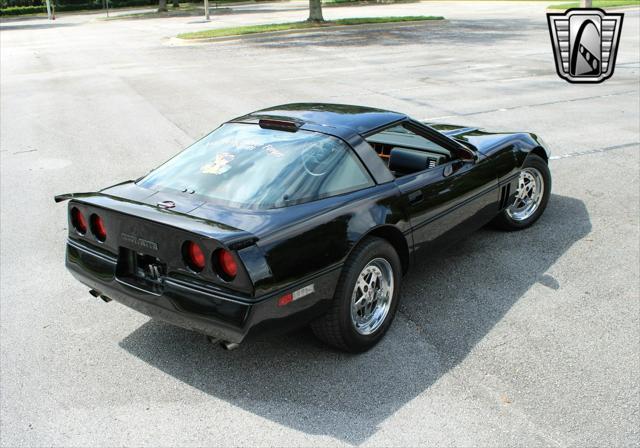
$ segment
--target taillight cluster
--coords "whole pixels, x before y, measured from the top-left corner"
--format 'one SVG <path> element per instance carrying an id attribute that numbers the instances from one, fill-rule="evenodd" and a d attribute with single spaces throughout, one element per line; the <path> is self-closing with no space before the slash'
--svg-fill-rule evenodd
<path id="1" fill-rule="evenodd" d="M 213 254 L 213 263 L 218 273 L 224 280 L 229 281 L 236 277 L 237 273 L 237 264 L 232 254 L 228 251 L 224 249 L 217 249 Z"/>
<path id="2" fill-rule="evenodd" d="M 206 261 L 204 253 L 198 244 L 192 241 L 186 241 L 183 246 L 183 254 L 184 260 L 188 267 L 195 272 L 199 272 L 203 270 L 206 264 Z"/>
<path id="3" fill-rule="evenodd" d="M 71 222 L 75 230 L 81 235 L 85 235 L 89 227 L 91 232 L 96 239 L 101 242 L 105 241 L 107 237 L 107 230 L 103 219 L 98 215 L 94 213 L 90 216 L 89 226 L 85 217 L 81 211 L 77 208 L 73 207 L 70 212 Z"/>
<path id="4" fill-rule="evenodd" d="M 88 221 L 80 210 L 76 207 L 72 207 L 70 211 L 70 217 L 71 223 L 76 232 L 81 235 L 86 235 L 88 229 L 98 242 L 105 242 L 107 238 L 107 228 L 102 217 L 95 213 L 91 214 Z M 217 248 L 211 255 L 211 266 L 213 271 L 223 280 L 228 282 L 234 280 L 238 272 L 238 266 L 234 255 L 228 250 L 221 248 Z M 193 241 L 188 240 L 182 245 L 182 254 L 184 262 L 190 270 L 197 273 L 202 272 L 206 266 L 206 255 L 200 245 Z"/>
<path id="5" fill-rule="evenodd" d="M 87 225 L 86 220 L 83 214 L 75 207 L 71 209 L 71 222 L 73 226 L 77 232 L 83 235 L 87 232 Z"/>
<path id="6" fill-rule="evenodd" d="M 104 242 L 107 236 L 106 228 L 103 220 L 100 216 L 94 213 L 90 218 L 90 222 L 91 230 L 94 235 L 99 241 Z"/>
<path id="7" fill-rule="evenodd" d="M 226 249 L 220 248 L 214 251 L 211 257 L 212 268 L 219 277 L 226 281 L 231 281 L 236 277 L 238 269 L 237 263 L 232 253 Z M 194 272 L 200 272 L 206 267 L 206 258 L 203 250 L 198 244 L 192 241 L 186 241 L 183 245 L 182 250 L 183 258 L 186 265 Z"/>

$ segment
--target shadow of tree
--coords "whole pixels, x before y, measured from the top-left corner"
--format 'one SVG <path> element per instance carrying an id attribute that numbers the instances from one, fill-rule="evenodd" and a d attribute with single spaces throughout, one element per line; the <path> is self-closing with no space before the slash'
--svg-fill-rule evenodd
<path id="1" fill-rule="evenodd" d="M 546 272 L 574 243 L 592 231 L 589 216 L 583 201 L 553 194 L 545 215 L 534 227 L 519 232 L 507 233 L 483 229 L 437 257 L 422 256 L 404 280 L 399 313 L 390 331 L 380 344 L 362 355 L 347 355 L 321 346 L 306 329 L 286 335 L 257 338 L 228 353 L 209 343 L 200 335 L 156 321 L 149 321 L 121 341 L 120 345 L 133 355 L 174 377 L 204 392 L 260 416 L 307 433 L 327 435 L 355 444 L 362 443 L 375 433 L 379 424 L 427 389 L 445 373 L 464 359 L 475 345 L 480 341 L 531 286 L 538 282 L 552 289 L 563 287 Z"/>
<path id="2" fill-rule="evenodd" d="M 301 33 L 271 36 L 266 37 L 257 35 L 242 40 L 241 44 L 262 47 L 273 47 L 278 48 L 314 46 L 329 47 L 359 47 L 375 45 L 390 46 L 422 45 L 440 43 L 452 45 L 477 46 L 486 48 L 502 40 L 510 40 L 519 39 L 526 42 L 527 34 L 523 32 L 530 29 L 542 29 L 540 24 L 527 19 L 514 19 L 507 21 L 500 19 L 477 19 L 473 20 L 444 20 L 383 24 L 366 27 L 353 27 L 347 26 L 325 30 L 321 29 L 315 32 L 307 30 Z"/>
<path id="3" fill-rule="evenodd" d="M 0 30 L 4 31 L 9 30 L 22 30 L 41 29 L 45 29 L 67 27 L 73 27 L 79 25 L 74 23 L 59 23 L 61 22 L 53 23 L 27 23 L 23 24 L 18 22 L 16 24 L 4 22 L 0 28 Z"/>

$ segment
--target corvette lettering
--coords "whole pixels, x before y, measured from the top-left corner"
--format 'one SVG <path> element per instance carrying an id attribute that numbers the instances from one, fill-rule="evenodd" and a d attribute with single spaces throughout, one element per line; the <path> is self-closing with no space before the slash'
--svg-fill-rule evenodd
<path id="1" fill-rule="evenodd" d="M 128 242 L 135 245 L 148 249 L 155 251 L 159 250 L 158 249 L 158 244 L 152 241 L 137 237 L 137 236 L 125 233 L 121 233 L 121 240 L 124 242 Z"/>

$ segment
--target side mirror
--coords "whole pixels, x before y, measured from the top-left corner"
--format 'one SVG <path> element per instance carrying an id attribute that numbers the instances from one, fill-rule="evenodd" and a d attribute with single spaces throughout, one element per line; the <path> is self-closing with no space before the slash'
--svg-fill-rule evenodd
<path id="1" fill-rule="evenodd" d="M 476 164 L 479 159 L 480 158 L 476 155 L 478 154 L 470 154 L 470 156 L 461 159 L 462 162 Z"/>
<path id="2" fill-rule="evenodd" d="M 473 161 L 460 159 L 458 159 L 453 161 L 445 167 L 443 172 L 443 176 L 447 177 L 451 175 L 456 172 L 463 167 L 465 163 L 467 163 L 471 162 L 475 163 L 475 158 Z"/>
<path id="3" fill-rule="evenodd" d="M 458 153 L 457 155 L 462 162 L 475 164 L 479 160 L 478 154 L 476 151 L 464 145 L 460 144 L 461 151 L 455 151 Z"/>

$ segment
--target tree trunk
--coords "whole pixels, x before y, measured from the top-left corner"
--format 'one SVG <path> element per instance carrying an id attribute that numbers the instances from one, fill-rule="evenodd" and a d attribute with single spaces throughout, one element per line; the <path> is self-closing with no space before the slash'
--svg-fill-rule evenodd
<path id="1" fill-rule="evenodd" d="M 309 0 L 309 13 L 308 22 L 322 22 L 324 21 L 322 13 L 322 9 L 321 0 Z"/>
<path id="2" fill-rule="evenodd" d="M 167 0 L 159 0 L 158 12 L 166 12 L 167 10 Z"/>
<path id="3" fill-rule="evenodd" d="M 173 0 L 172 3 L 174 8 L 179 8 L 179 0 Z"/>
<path id="4" fill-rule="evenodd" d="M 581 0 L 580 5 L 583 8 L 591 8 L 592 6 L 592 1 L 590 0 Z"/>

